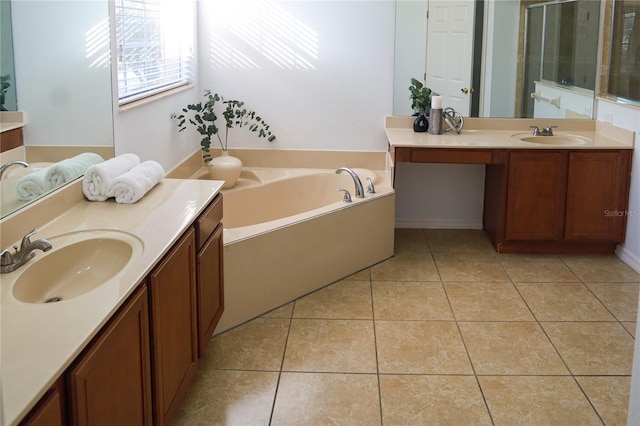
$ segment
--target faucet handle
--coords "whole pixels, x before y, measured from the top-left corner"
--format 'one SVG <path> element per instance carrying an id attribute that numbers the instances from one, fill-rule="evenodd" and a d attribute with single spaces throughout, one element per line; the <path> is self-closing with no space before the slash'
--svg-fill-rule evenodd
<path id="1" fill-rule="evenodd" d="M 343 202 L 352 202 L 351 195 L 347 189 L 340 188 L 336 190 L 339 192 L 344 191 L 345 194 L 344 195 Z"/>
<path id="2" fill-rule="evenodd" d="M 366 177 L 366 179 L 368 182 L 367 194 L 368 193 L 375 193 L 375 188 L 372 180 L 370 177 Z"/>
<path id="3" fill-rule="evenodd" d="M 540 133 L 540 131 L 538 127 L 536 126 L 530 126 L 530 128 L 534 129 L 533 132 L 533 136 L 538 136 Z"/>
<path id="4" fill-rule="evenodd" d="M 22 239 L 20 250 L 22 250 L 30 244 L 31 244 L 31 242 L 30 237 L 34 235 L 37 231 L 37 229 L 35 227 L 34 229 L 25 235 Z"/>
<path id="5" fill-rule="evenodd" d="M 0 266 L 6 266 L 10 265 L 14 263 L 14 260 L 12 255 L 9 250 L 4 249 L 0 253 Z"/>
<path id="6" fill-rule="evenodd" d="M 557 125 L 553 125 L 553 126 L 544 127 L 542 131 L 550 136 L 554 135 L 553 134 L 553 129 L 558 127 Z"/>

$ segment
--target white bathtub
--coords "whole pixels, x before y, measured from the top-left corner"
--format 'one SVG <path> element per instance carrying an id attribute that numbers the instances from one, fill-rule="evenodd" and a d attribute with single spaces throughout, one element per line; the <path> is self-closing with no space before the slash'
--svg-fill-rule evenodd
<path id="1" fill-rule="evenodd" d="M 364 199 L 356 198 L 353 180 L 347 173 L 336 174 L 335 170 L 246 168 L 236 186 L 223 191 L 225 310 L 217 329 L 217 333 L 238 325 L 286 303 L 390 257 L 393 255 L 394 232 L 395 194 L 384 171 L 354 169 L 367 189 L 367 176 L 374 181 L 376 194 L 366 194 Z M 349 204 L 342 201 L 344 194 L 338 188 L 349 189 L 353 201 Z M 204 168 L 195 178 L 209 178 Z"/>

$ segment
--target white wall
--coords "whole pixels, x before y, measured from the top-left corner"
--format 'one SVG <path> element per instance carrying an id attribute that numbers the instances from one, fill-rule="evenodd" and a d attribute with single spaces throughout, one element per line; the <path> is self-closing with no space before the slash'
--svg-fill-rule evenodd
<path id="1" fill-rule="evenodd" d="M 111 77 L 108 54 L 109 50 L 108 11 L 106 2 L 98 1 L 12 1 L 12 11 L 14 54 L 16 73 L 15 80 L 19 109 L 27 112 L 27 125 L 24 129 L 25 145 L 111 145 L 113 140 L 112 131 Z"/>
<path id="2" fill-rule="evenodd" d="M 271 126 L 277 140 L 271 144 L 245 132 L 234 131 L 229 148 L 242 148 L 387 151 L 387 141 L 384 132 L 384 117 L 392 113 L 394 48 L 395 5 L 393 1 L 320 1 L 224 0 L 199 2 L 200 82 L 202 89 L 210 89 L 226 97 L 245 101 L 248 107 L 259 113 Z"/>
<path id="3" fill-rule="evenodd" d="M 393 115 L 408 116 L 413 114 L 408 88 L 411 84 L 411 77 L 424 82 L 423 76 L 425 71 L 426 51 L 426 21 L 427 1 L 403 0 L 397 0 L 396 6 L 395 47 L 393 114 Z"/>
<path id="4" fill-rule="evenodd" d="M 520 2 L 506 1 L 499 2 L 491 1 L 485 3 L 484 39 L 484 59 L 483 80 L 481 94 L 481 107 L 480 116 L 484 117 L 505 118 L 515 118 L 516 83 L 517 73 L 517 58 L 518 38 L 513 36 L 519 32 L 519 22 Z"/>

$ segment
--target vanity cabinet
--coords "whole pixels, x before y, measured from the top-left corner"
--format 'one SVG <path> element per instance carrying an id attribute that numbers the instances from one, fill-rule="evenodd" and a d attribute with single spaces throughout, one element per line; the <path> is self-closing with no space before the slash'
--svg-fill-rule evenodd
<path id="1" fill-rule="evenodd" d="M 485 229 L 499 252 L 613 252 L 617 243 L 624 242 L 629 187 L 631 150 L 511 150 L 506 164 L 487 167 L 485 191 Z"/>
<path id="2" fill-rule="evenodd" d="M 195 223 L 196 233 L 196 244 L 198 251 L 196 259 L 198 314 L 198 356 L 202 357 L 224 310 L 223 261 L 223 251 L 222 202 L 222 197 L 218 196 L 211 205 L 198 219 Z"/>
<path id="3" fill-rule="evenodd" d="M 153 269 L 124 304 L 119 309 L 52 387 L 23 420 L 21 424 L 50 426 L 59 424 L 86 425 L 94 424 L 115 425 L 161 425 L 169 423 L 175 414 L 194 375 L 199 357 L 203 354 L 223 311 L 224 305 L 223 255 L 222 196 L 218 195 L 214 199 Z"/>
<path id="4" fill-rule="evenodd" d="M 196 290 L 196 267 L 195 230 L 191 227 L 174 246 L 172 250 L 152 272 L 149 277 L 149 287 L 151 311 L 152 364 L 153 378 L 155 424 L 162 425 L 168 423 L 175 413 L 195 372 L 198 358 L 198 348 Z"/>
<path id="5" fill-rule="evenodd" d="M 20 422 L 20 426 L 61 426 L 67 424 L 66 419 L 64 401 L 64 384 L 62 379 L 59 379 L 41 399 L 37 405 L 31 411 L 27 417 Z"/>
<path id="6" fill-rule="evenodd" d="M 566 240 L 597 240 L 623 242 L 626 229 L 626 220 L 630 182 L 630 171 L 631 151 L 591 151 L 570 152 L 568 162 L 567 194 L 566 209 L 565 236 Z"/>
<path id="7" fill-rule="evenodd" d="M 557 240 L 562 238 L 564 209 L 566 189 L 566 152 L 557 152 L 519 151 L 510 153 L 508 167 L 507 206 L 505 237 L 509 240 Z"/>
<path id="8" fill-rule="evenodd" d="M 103 329 L 93 342 L 76 361 L 67 374 L 70 415 L 70 424 L 75 425 L 110 424 L 152 425 L 152 401 L 149 342 L 149 321 L 148 298 L 146 286 L 141 286 Z"/>

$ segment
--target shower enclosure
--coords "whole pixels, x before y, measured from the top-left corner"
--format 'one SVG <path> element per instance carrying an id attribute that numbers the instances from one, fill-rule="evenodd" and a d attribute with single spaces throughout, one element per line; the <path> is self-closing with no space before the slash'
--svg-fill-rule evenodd
<path id="1" fill-rule="evenodd" d="M 592 95 L 595 88 L 600 7 L 600 2 L 591 0 L 558 0 L 531 4 L 526 7 L 525 16 L 525 42 L 523 68 L 522 117 L 534 117 L 535 103 L 536 83 L 559 87 L 574 92 Z"/>

